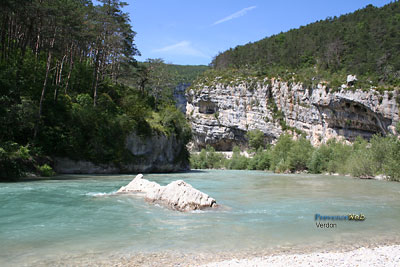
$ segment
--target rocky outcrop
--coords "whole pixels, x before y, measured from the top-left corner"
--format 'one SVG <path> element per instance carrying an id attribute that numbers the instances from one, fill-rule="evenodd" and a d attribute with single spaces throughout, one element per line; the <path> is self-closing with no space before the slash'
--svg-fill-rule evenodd
<path id="1" fill-rule="evenodd" d="M 134 192 L 147 193 L 157 188 L 160 188 L 160 185 L 157 183 L 149 181 L 145 179 L 143 179 L 143 175 L 142 174 L 138 174 L 128 185 L 124 186 L 123 186 L 116 192 L 119 193 L 129 193 Z"/>
<path id="2" fill-rule="evenodd" d="M 121 187 L 116 193 L 145 193 L 145 198 L 148 202 L 161 204 L 169 208 L 180 211 L 189 211 L 217 207 L 216 201 L 212 198 L 196 189 L 182 180 L 179 180 L 172 182 L 166 186 L 160 186 L 159 184 L 143 179 L 143 175 L 139 174 L 126 186 Z"/>
<path id="3" fill-rule="evenodd" d="M 395 126 L 399 120 L 399 91 L 393 91 L 381 93 L 373 89 L 365 91 L 349 86 L 356 81 L 356 77 L 352 75 L 349 79 L 349 84 L 343 85 L 341 89 L 334 91 L 329 89 L 324 82 L 307 88 L 300 83 L 288 83 L 275 78 L 261 80 L 255 77 L 242 80 L 237 79 L 229 82 L 221 82 L 218 76 L 212 84 L 195 84 L 187 93 L 188 104 L 186 113 L 192 126 L 195 147 L 200 148 L 204 147 L 208 144 L 213 146 L 218 150 L 231 150 L 234 145 L 245 146 L 247 143 L 246 132 L 255 129 L 263 131 L 267 142 L 274 142 L 286 129 L 295 134 L 303 131 L 315 146 L 332 138 L 343 139 L 351 142 L 358 136 L 369 138 L 374 134 L 379 133 L 383 134 L 396 133 Z"/>
<path id="4" fill-rule="evenodd" d="M 356 75 L 350 75 L 352 74 L 348 75 L 346 81 L 347 81 L 347 85 L 350 86 L 354 85 L 357 81 L 358 79 L 357 80 Z"/>
<path id="5" fill-rule="evenodd" d="M 129 162 L 117 164 L 110 163 L 106 164 L 97 164 L 87 161 L 77 160 L 73 160 L 65 158 L 55 158 L 55 164 L 54 168 L 57 173 L 72 174 L 109 174 L 113 173 L 162 172 L 175 172 L 189 169 L 189 164 L 185 156 L 185 145 L 173 135 L 169 136 L 162 134 L 154 134 L 149 137 L 142 137 L 132 132 L 126 139 L 125 144 L 125 148 L 130 152 L 132 156 Z"/>

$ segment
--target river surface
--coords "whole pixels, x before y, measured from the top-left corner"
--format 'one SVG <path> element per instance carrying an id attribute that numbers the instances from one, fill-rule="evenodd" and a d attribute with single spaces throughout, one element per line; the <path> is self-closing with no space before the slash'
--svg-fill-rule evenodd
<path id="1" fill-rule="evenodd" d="M 343 244 L 369 242 L 379 243 L 400 238 L 400 183 L 382 181 L 354 179 L 349 177 L 308 175 L 279 175 L 267 172 L 210 170 L 173 174 L 146 174 L 145 178 L 165 185 L 176 179 L 182 179 L 216 199 L 224 208 L 213 211 L 183 213 L 146 203 L 141 197 L 113 194 L 122 186 L 130 182 L 134 176 L 128 175 L 99 176 L 79 175 L 60 176 L 47 180 L 0 184 L 0 266 L 33 265 L 41 261 L 64 256 L 83 257 L 87 255 L 99 255 L 169 251 L 189 252 L 251 250 L 299 246 L 331 246 Z M 346 215 L 350 213 L 366 215 L 365 221 L 328 221 L 337 225 L 333 228 L 323 229 L 316 227 L 315 214 L 328 215 Z"/>

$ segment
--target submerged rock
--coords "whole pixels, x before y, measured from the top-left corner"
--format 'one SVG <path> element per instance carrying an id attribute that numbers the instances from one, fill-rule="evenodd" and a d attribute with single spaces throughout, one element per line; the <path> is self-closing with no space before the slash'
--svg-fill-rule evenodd
<path id="1" fill-rule="evenodd" d="M 181 180 L 174 181 L 166 186 L 160 186 L 159 184 L 143 179 L 143 175 L 139 174 L 126 186 L 121 187 L 116 193 L 145 193 L 145 199 L 152 203 L 158 203 L 178 211 L 189 211 L 217 207 L 216 200 L 210 197 L 206 194 L 194 188 L 189 184 Z"/>

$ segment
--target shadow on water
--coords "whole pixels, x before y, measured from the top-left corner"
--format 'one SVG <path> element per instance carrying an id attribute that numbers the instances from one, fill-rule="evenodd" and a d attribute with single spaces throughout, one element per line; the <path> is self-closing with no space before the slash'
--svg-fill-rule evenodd
<path id="1" fill-rule="evenodd" d="M 106 177 L 111 179 L 123 176 L 132 176 L 133 179 L 138 173 L 122 173 L 120 174 L 57 174 L 56 176 L 48 177 L 27 177 L 16 179 L 4 180 L 0 180 L 0 184 L 13 183 L 19 183 L 47 181 L 55 181 L 78 180 L 93 179 L 94 176 L 100 178 L 102 177 L 106 178 Z M 142 173 L 145 174 L 172 174 L 174 173 L 179 174 L 202 173 L 206 173 L 208 170 L 182 170 L 184 171 L 179 171 L 171 173 L 172 172 L 166 172 Z"/>
<path id="2" fill-rule="evenodd" d="M 104 177 L 108 177 L 110 178 L 115 177 L 115 178 L 123 176 L 129 176 L 129 174 L 61 174 L 56 176 L 48 177 L 29 177 L 21 178 L 16 180 L 2 181 L 0 183 L 16 183 L 37 182 L 47 181 L 68 180 L 78 180 L 93 179 L 93 177 L 97 177 L 99 178 Z M 137 174 L 133 174 L 130 176 L 134 176 Z"/>

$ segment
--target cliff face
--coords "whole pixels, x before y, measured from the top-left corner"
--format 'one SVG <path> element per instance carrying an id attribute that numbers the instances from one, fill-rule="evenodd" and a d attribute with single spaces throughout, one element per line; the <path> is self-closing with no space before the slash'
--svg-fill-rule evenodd
<path id="1" fill-rule="evenodd" d="M 140 137 L 133 133 L 127 137 L 125 146 L 128 151 L 132 154 L 133 158 L 131 162 L 115 165 L 117 164 L 97 164 L 87 161 L 77 161 L 65 158 L 56 158 L 54 168 L 57 173 L 72 174 L 99 174 L 152 172 L 175 172 L 189 169 L 189 164 L 185 157 L 184 144 L 174 136 L 170 136 L 168 137 L 162 134 L 154 134 L 149 137 Z"/>
<path id="2" fill-rule="evenodd" d="M 331 91 L 323 84 L 319 84 L 312 89 L 305 88 L 299 83 L 289 83 L 274 79 L 266 79 L 262 81 L 254 79 L 248 79 L 242 82 L 218 83 L 218 77 L 213 84 L 206 86 L 202 84 L 194 85 L 192 89 L 187 92 L 187 102 L 186 113 L 192 126 L 195 147 L 201 148 L 209 144 L 213 146 L 218 150 L 231 150 L 234 145 L 246 146 L 246 131 L 258 129 L 264 132 L 266 141 L 273 142 L 287 129 L 295 135 L 301 131 L 305 133 L 314 146 L 323 143 L 332 138 L 347 140 L 351 142 L 358 136 L 368 138 L 377 133 L 385 135 L 389 133 L 395 133 L 395 126 L 399 120 L 399 105 L 395 99 L 400 99 L 398 91 L 385 92 L 382 94 L 374 90 L 364 91 L 360 89 L 344 88 L 335 92 Z"/>

